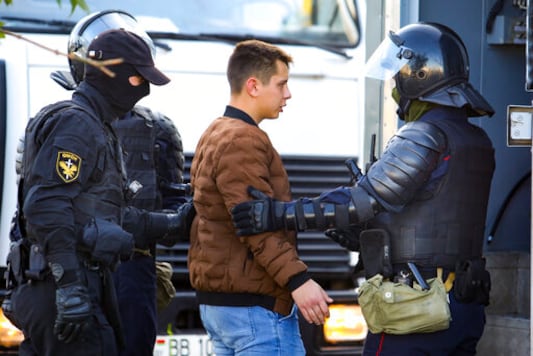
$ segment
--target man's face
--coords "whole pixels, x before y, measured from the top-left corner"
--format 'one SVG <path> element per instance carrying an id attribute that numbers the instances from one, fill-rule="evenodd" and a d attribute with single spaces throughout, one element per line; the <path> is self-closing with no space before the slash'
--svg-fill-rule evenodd
<path id="1" fill-rule="evenodd" d="M 261 116 L 265 118 L 269 118 L 273 119 L 278 118 L 280 113 L 283 112 L 283 108 L 286 104 L 287 100 L 291 98 L 291 94 L 288 87 L 289 70 L 287 65 L 281 61 L 277 61 L 276 65 L 277 69 L 276 74 L 271 77 L 268 83 L 259 82 L 260 95 L 258 97 L 258 104 L 260 107 Z"/>

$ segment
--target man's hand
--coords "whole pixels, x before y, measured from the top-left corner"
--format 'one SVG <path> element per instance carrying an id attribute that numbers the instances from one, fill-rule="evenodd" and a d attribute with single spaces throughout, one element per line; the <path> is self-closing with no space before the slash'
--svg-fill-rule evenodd
<path id="1" fill-rule="evenodd" d="M 284 228 L 283 216 L 285 212 L 285 204 L 281 202 L 269 197 L 260 191 L 249 185 L 248 190 L 249 195 L 257 200 L 253 200 L 241 203 L 232 208 L 231 212 L 234 225 L 237 231 L 237 236 L 252 235 L 269 231 L 276 231 Z"/>
<path id="2" fill-rule="evenodd" d="M 78 283 L 74 283 L 64 286 L 59 286 L 56 291 L 56 302 L 57 314 L 54 327 L 54 333 L 60 341 L 67 343 L 73 342 L 83 331 L 90 321 L 91 316 L 91 305 L 89 295 L 86 287 Z"/>
<path id="3" fill-rule="evenodd" d="M 359 235 L 363 229 L 357 225 L 350 225 L 349 227 L 340 229 L 333 228 L 325 231 L 325 235 L 338 244 L 343 247 L 351 251 L 360 251 Z"/>
<path id="4" fill-rule="evenodd" d="M 332 303 L 333 301 L 322 288 L 320 285 L 313 280 L 309 280 L 293 291 L 292 296 L 298 308 L 308 323 L 319 325 L 324 324 L 326 317 L 329 317 L 329 312 L 328 303 Z"/>

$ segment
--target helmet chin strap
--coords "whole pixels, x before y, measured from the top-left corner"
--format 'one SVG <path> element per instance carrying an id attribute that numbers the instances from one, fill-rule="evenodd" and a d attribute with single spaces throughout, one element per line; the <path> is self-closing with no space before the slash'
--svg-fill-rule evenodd
<path id="1" fill-rule="evenodd" d="M 397 100 L 398 106 L 397 113 L 398 117 L 402 120 L 405 120 L 405 117 L 409 110 L 411 103 L 411 101 L 412 100 L 401 97 L 400 96 L 398 102 Z"/>
<path id="2" fill-rule="evenodd" d="M 399 118 L 404 121 L 407 119 L 412 119 L 409 117 L 409 111 L 413 102 L 413 100 L 406 98 L 402 97 L 399 92 L 396 86 L 392 91 L 392 96 L 395 101 L 398 105 L 396 112 Z M 414 120 L 406 120 L 408 121 L 412 121 Z"/>

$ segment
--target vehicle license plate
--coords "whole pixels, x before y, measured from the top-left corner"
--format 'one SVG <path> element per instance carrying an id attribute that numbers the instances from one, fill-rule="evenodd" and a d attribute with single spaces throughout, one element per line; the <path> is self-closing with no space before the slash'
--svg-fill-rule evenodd
<path id="1" fill-rule="evenodd" d="M 214 356 L 213 345 L 207 334 L 180 334 L 176 335 L 158 335 L 156 339 L 153 356 Z"/>

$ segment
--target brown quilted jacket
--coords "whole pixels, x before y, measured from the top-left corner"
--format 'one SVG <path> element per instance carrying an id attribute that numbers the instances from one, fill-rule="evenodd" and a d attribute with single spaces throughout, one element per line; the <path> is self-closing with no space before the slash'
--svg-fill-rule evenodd
<path id="1" fill-rule="evenodd" d="M 250 184 L 278 200 L 287 201 L 291 199 L 288 178 L 279 155 L 265 132 L 254 123 L 241 118 L 220 117 L 209 126 L 199 141 L 191 167 L 191 183 L 194 194 L 194 203 L 197 213 L 191 232 L 191 242 L 188 257 L 191 284 L 196 290 L 200 304 L 243 306 L 260 305 L 284 315 L 289 314 L 293 304 L 287 285 L 292 277 L 306 275 L 307 266 L 299 259 L 296 249 L 295 233 L 284 231 L 269 232 L 247 237 L 237 237 L 231 220 L 230 209 L 238 203 L 251 199 L 246 192 Z M 251 121 L 247 115 L 240 112 L 246 118 Z"/>

